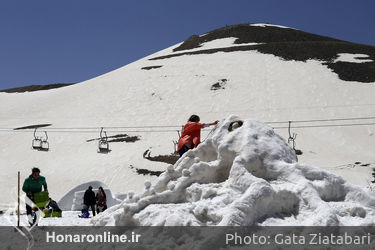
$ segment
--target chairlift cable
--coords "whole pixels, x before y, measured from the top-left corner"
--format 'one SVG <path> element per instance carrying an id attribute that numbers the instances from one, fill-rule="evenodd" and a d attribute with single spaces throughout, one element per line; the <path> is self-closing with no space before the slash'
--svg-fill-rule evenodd
<path id="1" fill-rule="evenodd" d="M 358 120 L 362 120 L 375 119 L 375 117 L 359 117 L 357 118 L 341 118 L 325 119 L 321 119 L 303 120 L 290 120 L 294 123 L 301 123 L 318 122 L 323 122 L 340 121 Z M 274 122 L 264 122 L 267 124 L 276 124 L 283 123 L 287 123 L 290 121 L 276 121 Z"/>
<path id="2" fill-rule="evenodd" d="M 116 126 L 102 127 L 108 129 L 120 129 L 118 130 L 112 130 L 106 131 L 112 133 L 130 133 L 137 132 L 135 133 L 170 132 L 176 132 L 176 129 L 171 130 L 161 128 L 181 128 L 181 125 L 175 125 L 171 126 L 167 125 L 157 125 L 153 126 L 149 126 Z M 97 133 L 99 127 L 65 127 L 67 128 L 57 127 L 44 127 L 43 131 L 54 132 L 83 133 Z M 356 118 L 336 118 L 332 119 L 298 120 L 295 121 L 291 120 L 292 123 L 301 123 L 326 122 L 343 121 L 368 120 L 375 119 L 375 117 L 358 117 Z M 340 124 L 331 124 L 305 125 L 293 126 L 293 128 L 314 128 L 325 127 L 348 126 L 375 125 L 375 123 L 372 122 L 368 123 L 362 123 Z M 34 130 L 34 136 L 35 138 L 36 128 L 30 128 L 16 130 L 13 128 L 0 128 L 0 132 L 28 132 L 32 129 Z M 264 122 L 267 124 L 288 124 L 290 121 L 274 121 L 272 122 Z M 278 129 L 288 128 L 288 126 L 282 126 L 273 128 Z M 153 128 L 160 128 L 157 130 L 153 130 Z M 127 130 L 129 129 L 137 129 L 135 130 Z M 202 129 L 205 131 L 207 129 Z M 144 130 L 149 129 L 151 130 Z"/>
<path id="3" fill-rule="evenodd" d="M 375 123 L 357 123 L 353 124 L 336 124 L 318 125 L 307 125 L 297 126 L 293 126 L 293 128 L 316 128 L 333 127 L 339 127 L 356 126 L 371 125 L 375 125 Z M 274 127 L 274 129 L 286 129 L 289 127 Z"/>

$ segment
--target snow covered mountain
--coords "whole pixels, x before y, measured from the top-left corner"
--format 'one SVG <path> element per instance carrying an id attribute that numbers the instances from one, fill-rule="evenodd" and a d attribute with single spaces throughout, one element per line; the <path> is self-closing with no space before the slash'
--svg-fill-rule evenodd
<path id="1" fill-rule="evenodd" d="M 297 133 L 296 148 L 304 153 L 297 158 L 300 162 L 326 169 L 355 184 L 369 186 L 373 178 L 371 174 L 375 166 L 374 141 L 375 107 L 375 47 L 356 44 L 320 36 L 281 26 L 261 24 L 244 24 L 224 27 L 199 36 L 192 36 L 185 41 L 106 74 L 78 84 L 56 89 L 22 93 L 0 93 L 0 137 L 1 141 L 0 154 L 1 178 L 5 191 L 0 203 L 4 206 L 16 200 L 17 171 L 21 171 L 22 180 L 28 176 L 32 167 L 39 167 L 46 178 L 51 196 L 58 200 L 79 184 L 94 181 L 103 183 L 115 193 L 142 192 L 146 178 L 151 181 L 177 159 L 173 155 L 175 148 L 174 141 L 178 141 L 178 132 L 191 114 L 198 114 L 205 123 L 223 119 L 232 114 L 261 121 L 273 127 L 278 134 L 288 140 L 288 121 L 292 121 L 291 133 Z M 45 130 L 48 136 L 49 151 L 39 151 L 31 148 L 35 127 L 39 127 L 34 135 L 46 140 Z M 111 151 L 105 154 L 98 153 L 98 139 L 102 126 L 107 133 Z M 211 130 L 205 130 L 201 138 L 205 138 Z"/>

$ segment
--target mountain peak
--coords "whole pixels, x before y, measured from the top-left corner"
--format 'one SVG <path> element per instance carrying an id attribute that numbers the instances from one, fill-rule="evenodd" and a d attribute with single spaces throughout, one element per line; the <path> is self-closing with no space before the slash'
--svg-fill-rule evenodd
<path id="1" fill-rule="evenodd" d="M 316 41 L 339 41 L 336 39 L 317 35 L 282 26 L 267 24 L 239 24 L 222 27 L 209 32 L 201 36 L 193 35 L 191 36 L 178 47 L 173 50 L 178 51 L 193 49 L 198 47 L 202 44 L 213 40 L 231 37 L 237 38 L 233 44 L 260 43 L 266 43 L 289 42 Z"/>
<path id="2" fill-rule="evenodd" d="M 289 61 L 299 61 L 316 60 L 321 62 L 338 75 L 341 80 L 368 83 L 375 82 L 375 46 L 363 45 L 340 40 L 326 36 L 322 36 L 294 29 L 281 26 L 265 24 L 239 24 L 222 27 L 201 35 L 192 35 L 180 45 L 174 49 L 172 54 L 152 58 L 148 60 L 156 60 L 163 59 L 185 55 L 210 54 L 221 52 L 246 51 L 255 50 L 264 54 L 271 54 Z M 215 41 L 219 41 L 225 39 L 234 39 L 230 46 L 220 47 L 205 49 L 205 44 Z M 363 60 L 352 61 L 338 60 L 341 54 L 352 54 L 355 60 L 356 55 L 361 55 L 359 59 L 365 59 Z"/>

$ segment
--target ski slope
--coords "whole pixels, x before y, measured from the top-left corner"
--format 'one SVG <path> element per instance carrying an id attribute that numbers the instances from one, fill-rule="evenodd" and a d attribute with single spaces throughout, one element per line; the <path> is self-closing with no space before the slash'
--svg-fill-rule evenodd
<path id="1" fill-rule="evenodd" d="M 203 54 L 182 55 L 163 59 L 149 60 L 153 58 L 181 53 L 172 50 L 182 44 L 177 44 L 111 72 L 68 87 L 35 92 L 17 93 L 0 93 L 0 142 L 0 165 L 2 169 L 0 176 L 5 190 L 0 202 L 3 208 L 16 201 L 17 171 L 21 172 L 21 183 L 30 173 L 32 167 L 39 167 L 42 175 L 46 177 L 50 194 L 55 200 L 59 200 L 73 188 L 83 183 L 94 181 L 102 182 L 115 194 L 121 195 L 130 192 L 138 193 L 144 191 L 144 180 L 154 181 L 157 176 L 137 174 L 136 169 L 144 169 L 152 171 L 166 171 L 167 163 L 147 160 L 142 156 L 147 149 L 151 152 L 151 156 L 169 155 L 175 151 L 173 141 L 178 141 L 178 132 L 191 114 L 198 114 L 203 122 L 222 120 L 232 114 L 261 121 L 272 126 L 284 139 L 288 138 L 288 121 L 329 120 L 340 118 L 370 118 L 375 116 L 375 84 L 342 80 L 320 60 L 311 59 L 306 61 L 285 60 L 275 55 L 261 53 L 257 50 L 222 52 Z M 293 128 L 298 126 L 330 125 L 360 123 L 375 123 L 375 119 L 330 121 L 292 123 L 292 134 L 297 132 L 296 148 L 304 151 L 297 161 L 327 170 L 342 177 L 350 183 L 368 187 L 372 179 L 371 172 L 375 165 L 375 154 L 374 125 Z M 125 135 L 139 138 L 133 142 L 110 142 L 111 153 L 101 155 L 97 151 L 98 140 L 88 141 L 98 138 L 101 126 L 105 128 L 108 136 Z M 47 153 L 31 149 L 34 129 L 12 130 L 21 127 L 39 124 L 53 124 L 48 127 L 37 129 L 37 135 L 42 137 L 47 130 L 50 149 Z M 235 46 L 234 39 L 227 38 L 206 43 L 202 49 Z M 206 138 L 210 130 L 202 132 L 202 139 Z"/>

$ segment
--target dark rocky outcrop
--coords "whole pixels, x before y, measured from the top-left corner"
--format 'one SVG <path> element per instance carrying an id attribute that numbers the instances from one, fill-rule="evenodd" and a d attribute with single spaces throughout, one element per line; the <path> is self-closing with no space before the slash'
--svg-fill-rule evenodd
<path id="1" fill-rule="evenodd" d="M 47 90 L 51 89 L 64 87 L 69 86 L 74 84 L 76 83 L 70 83 L 62 84 L 64 83 L 60 83 L 56 84 L 40 85 L 32 85 L 21 87 L 14 88 L 2 90 L 0 90 L 0 92 L 13 93 L 31 92 L 43 90 Z"/>

